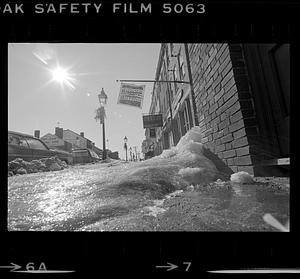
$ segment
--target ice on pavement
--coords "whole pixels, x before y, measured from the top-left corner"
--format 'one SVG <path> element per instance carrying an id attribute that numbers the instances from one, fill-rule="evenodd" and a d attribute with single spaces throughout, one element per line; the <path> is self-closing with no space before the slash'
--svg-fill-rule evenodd
<path id="1" fill-rule="evenodd" d="M 145 207 L 144 211 L 145 210 L 147 211 L 145 215 L 154 216 L 152 217 L 157 217 L 157 215 L 162 213 L 166 211 L 166 209 L 156 206 L 147 206 L 149 207 Z"/>
<path id="2" fill-rule="evenodd" d="M 235 173 L 231 175 L 230 179 L 232 182 L 239 183 L 244 183 L 242 184 L 249 183 L 254 183 L 253 176 L 252 176 L 248 173 L 244 171 L 240 171 L 240 172 Z"/>
<path id="3" fill-rule="evenodd" d="M 184 191 L 182 190 L 177 190 L 171 193 L 166 196 L 167 199 L 174 197 L 182 193 Z"/>

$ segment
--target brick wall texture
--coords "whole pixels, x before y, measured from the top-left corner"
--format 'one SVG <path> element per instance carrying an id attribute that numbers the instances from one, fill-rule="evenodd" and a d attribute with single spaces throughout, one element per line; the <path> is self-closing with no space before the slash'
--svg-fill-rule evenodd
<path id="1" fill-rule="evenodd" d="M 255 154 L 255 148 L 258 134 L 258 130 L 255 115 L 255 111 L 247 74 L 242 45 L 238 44 L 188 44 L 188 50 L 190 59 L 192 75 L 199 126 L 203 134 L 203 144 L 225 162 L 234 172 L 243 170 L 253 174 L 253 168 L 258 154 Z"/>

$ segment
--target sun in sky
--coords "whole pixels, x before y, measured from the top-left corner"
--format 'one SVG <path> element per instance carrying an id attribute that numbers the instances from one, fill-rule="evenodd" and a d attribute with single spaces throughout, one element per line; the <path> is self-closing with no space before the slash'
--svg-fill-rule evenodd
<path id="1" fill-rule="evenodd" d="M 53 81 L 54 79 L 54 81 L 58 81 L 60 83 L 64 82 L 68 79 L 69 75 L 66 69 L 59 67 L 58 67 L 52 70 Z"/>
<path id="2" fill-rule="evenodd" d="M 74 90 L 75 88 L 74 81 L 75 83 L 75 77 L 74 79 L 68 69 L 57 65 L 56 67 L 50 70 L 50 71 L 52 75 L 52 80 L 50 81 L 58 82 L 62 87 L 65 85 L 70 89 Z"/>

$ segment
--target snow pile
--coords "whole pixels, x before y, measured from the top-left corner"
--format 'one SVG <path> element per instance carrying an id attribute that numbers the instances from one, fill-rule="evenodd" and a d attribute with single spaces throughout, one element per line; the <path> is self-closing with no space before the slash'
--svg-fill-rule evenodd
<path id="1" fill-rule="evenodd" d="M 240 172 L 235 173 L 231 175 L 230 179 L 232 182 L 239 183 L 254 183 L 253 176 L 249 175 L 248 173 L 244 171 L 240 171 Z"/>
<path id="2" fill-rule="evenodd" d="M 126 193 L 132 191 L 138 191 L 144 195 L 150 195 L 154 198 L 160 197 L 159 193 L 165 195 L 172 191 L 185 189 L 188 185 L 204 185 L 214 181 L 221 176 L 215 164 L 217 162 L 210 160 L 205 154 L 206 150 L 201 142 L 202 137 L 199 127 L 194 127 L 182 137 L 176 146 L 164 151 L 161 155 L 157 156 L 134 165 L 134 167 L 129 165 L 125 172 L 116 177 L 113 186 L 118 188 L 119 193 Z"/>
<path id="3" fill-rule="evenodd" d="M 24 160 L 20 158 L 18 158 L 8 163 L 8 175 L 10 176 L 18 174 L 23 174 L 40 172 L 53 171 L 61 170 L 68 167 L 68 166 L 65 162 L 60 160 L 58 157 L 54 156 L 54 157 L 39 159 L 41 160 L 33 160 L 29 162 Z"/>
<path id="4" fill-rule="evenodd" d="M 217 181 L 215 181 L 215 185 L 219 186 L 223 186 L 227 183 L 226 182 L 221 180 L 222 179 L 217 179 Z"/>
<path id="5" fill-rule="evenodd" d="M 157 157 L 164 158 L 170 158 L 176 155 L 187 153 L 194 153 L 199 155 L 203 155 L 202 152 L 202 146 L 201 141 L 202 137 L 201 135 L 200 128 L 198 127 L 194 127 L 184 135 L 180 140 L 176 146 L 177 147 L 173 147 L 170 149 L 164 150 L 160 156 Z"/>
<path id="6" fill-rule="evenodd" d="M 177 153 L 177 149 L 174 147 L 173 147 L 170 149 L 164 150 L 160 156 L 158 157 L 163 158 L 165 159 L 170 158 L 176 155 Z"/>
<path id="7" fill-rule="evenodd" d="M 190 130 L 182 137 L 181 138 L 177 145 L 177 147 L 184 146 L 188 143 L 192 141 L 192 142 L 196 142 L 201 143 L 202 139 L 202 134 L 199 126 L 195 126 Z"/>
<path id="8" fill-rule="evenodd" d="M 194 127 L 181 138 L 177 145 L 170 150 L 167 150 L 160 156 L 165 158 L 167 154 L 172 154 L 172 157 L 175 157 L 182 166 L 177 173 L 186 181 L 190 184 L 201 184 L 213 181 L 215 179 L 217 172 L 216 166 L 203 154 L 203 145 L 201 142 L 202 137 L 199 127 Z"/>

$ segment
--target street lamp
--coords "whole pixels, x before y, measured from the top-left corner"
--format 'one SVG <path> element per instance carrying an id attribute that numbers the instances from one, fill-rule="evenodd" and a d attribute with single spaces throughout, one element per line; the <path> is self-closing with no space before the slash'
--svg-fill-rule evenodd
<path id="1" fill-rule="evenodd" d="M 128 140 L 126 136 L 124 138 L 124 148 L 126 152 L 126 163 L 128 161 L 127 156 L 127 142 Z"/>
<path id="2" fill-rule="evenodd" d="M 130 154 L 130 161 L 132 161 L 132 148 L 130 146 L 129 150 Z"/>
<path id="3" fill-rule="evenodd" d="M 138 147 L 134 146 L 135 154 L 134 159 L 135 157 L 136 162 L 137 160 L 137 148 Z"/>
<path id="4" fill-rule="evenodd" d="M 100 124 L 102 124 L 103 134 L 103 149 L 102 160 L 104 160 L 106 159 L 106 155 L 105 138 L 105 120 L 104 122 L 105 115 L 105 111 L 104 106 L 105 106 L 107 102 L 107 98 L 108 98 L 104 91 L 103 87 L 100 94 L 98 94 L 98 97 L 100 105 L 99 112 Z"/>

